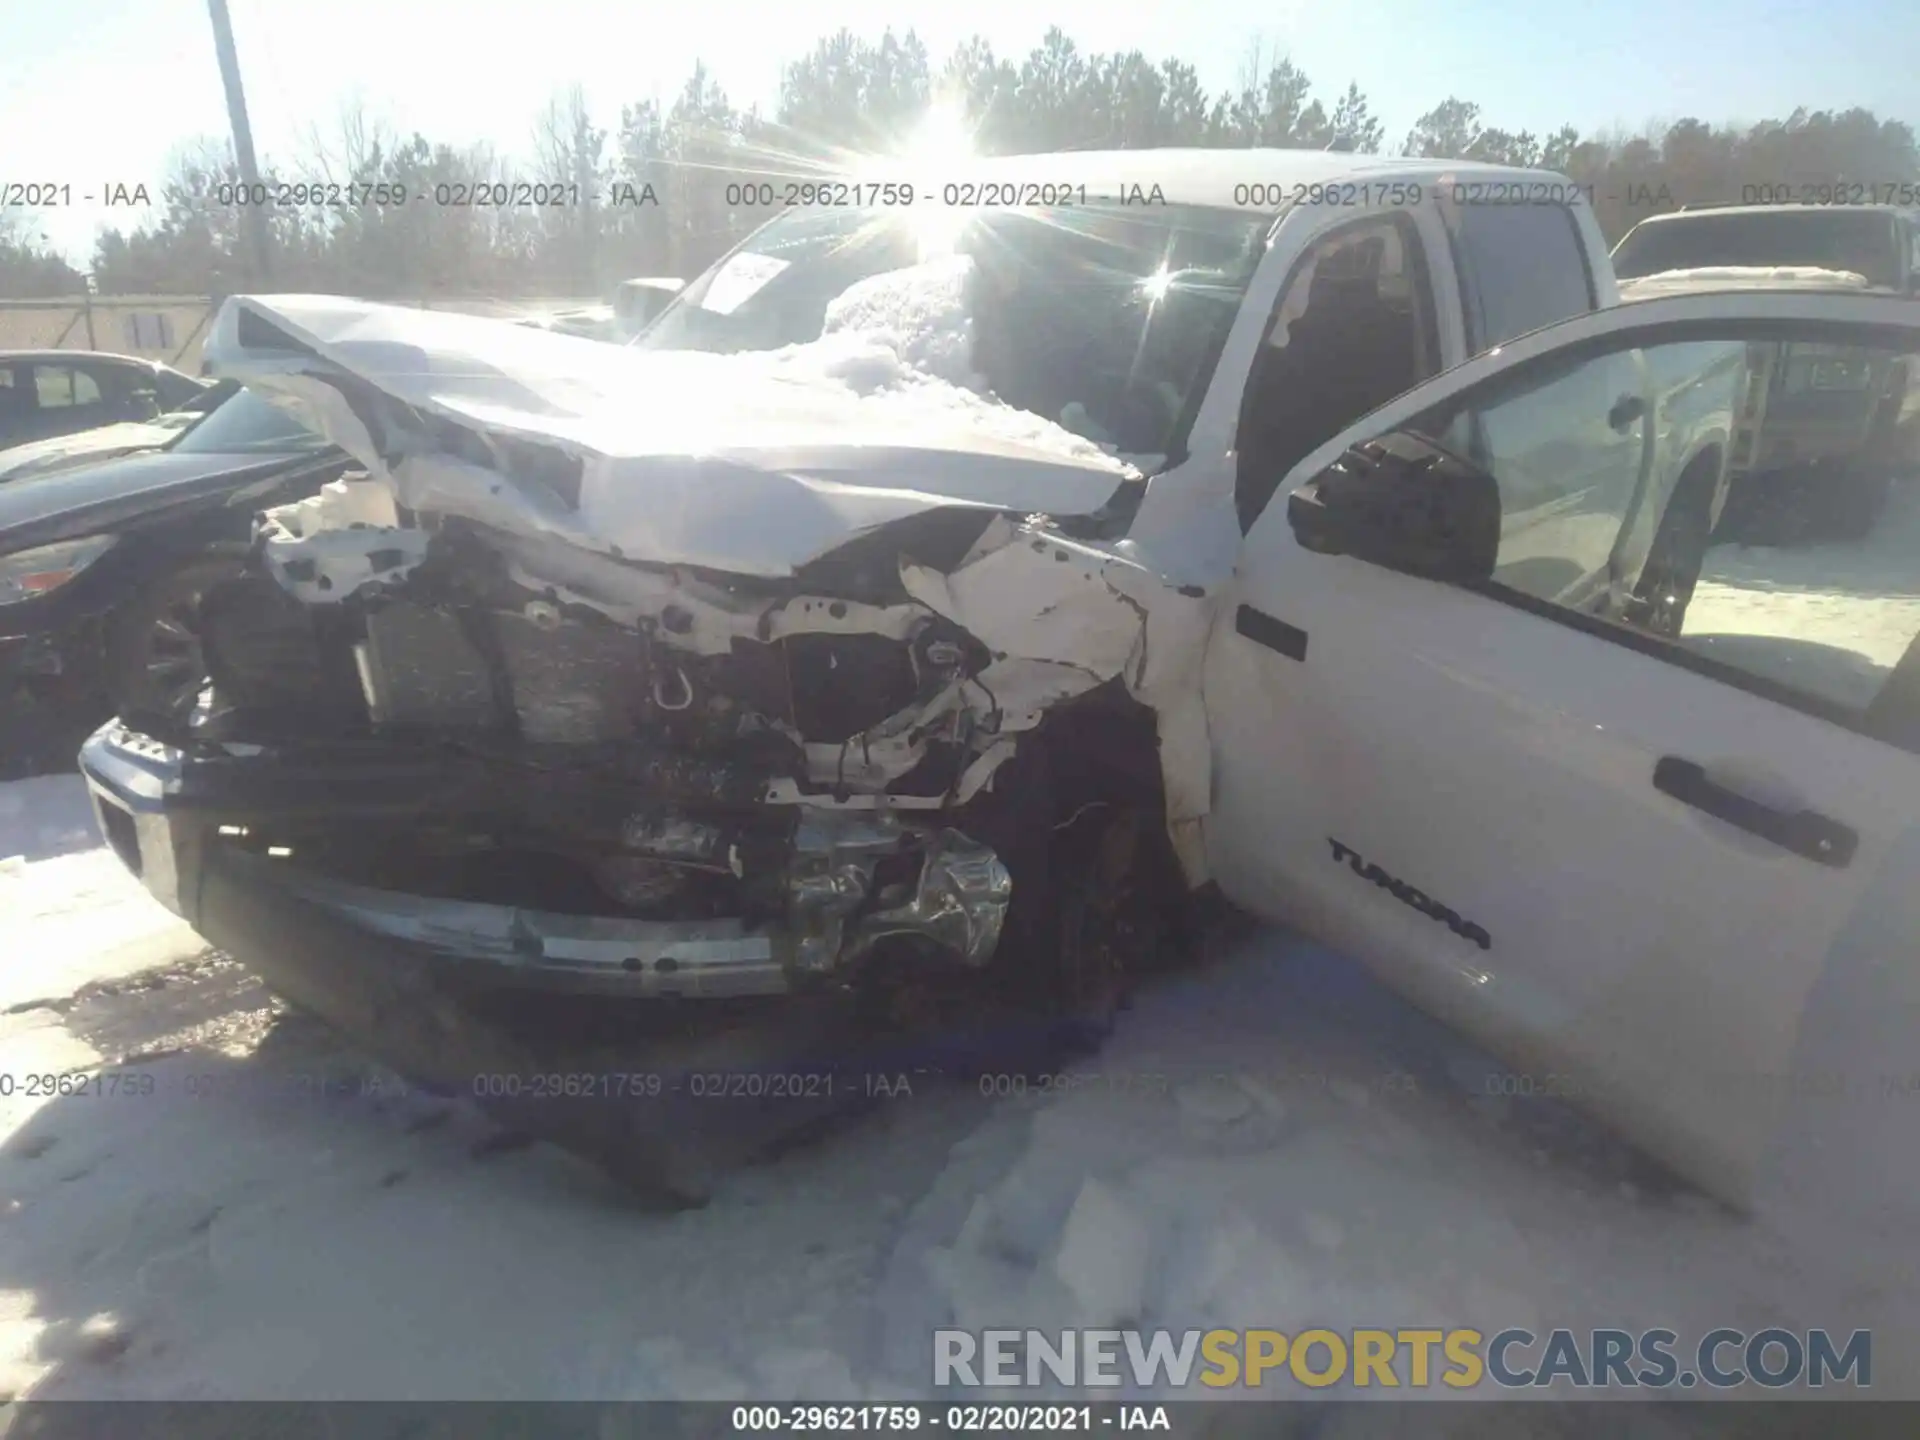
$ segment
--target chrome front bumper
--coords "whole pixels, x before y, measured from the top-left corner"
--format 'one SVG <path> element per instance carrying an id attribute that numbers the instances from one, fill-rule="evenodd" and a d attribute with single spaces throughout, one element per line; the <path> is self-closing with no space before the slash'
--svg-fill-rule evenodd
<path id="1" fill-rule="evenodd" d="M 176 825 L 168 800 L 179 791 L 183 759 L 180 751 L 130 731 L 114 720 L 94 733 L 84 744 L 78 760 L 99 829 L 119 859 L 165 907 L 192 923 L 196 921 L 200 847 L 197 826 Z"/>
<path id="2" fill-rule="evenodd" d="M 482 983 L 636 997 L 737 997 L 785 994 L 822 979 L 885 939 L 916 936 L 976 966 L 992 956 L 1010 898 L 1011 880 L 994 853 L 952 830 L 941 832 L 927 851 L 917 889 L 882 906 L 874 892 L 874 861 L 899 839 L 882 819 L 806 822 L 797 843 L 788 923 L 754 925 L 736 918 L 668 921 L 561 913 L 400 893 L 344 882 L 300 867 L 293 859 L 251 853 L 221 841 L 248 818 L 226 784 L 196 784 L 192 760 L 179 751 L 111 723 L 91 736 L 79 758 L 100 829 L 120 859 L 159 901 L 217 944 L 246 957 L 272 937 L 229 933 L 235 890 L 247 895 L 247 914 L 271 905 L 286 926 L 324 920 L 327 928 L 389 946 Z"/>

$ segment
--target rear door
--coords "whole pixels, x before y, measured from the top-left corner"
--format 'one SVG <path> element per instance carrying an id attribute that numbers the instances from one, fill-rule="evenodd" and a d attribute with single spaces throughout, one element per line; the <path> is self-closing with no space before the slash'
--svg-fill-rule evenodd
<path id="1" fill-rule="evenodd" d="M 1754 341 L 1856 346 L 1910 359 L 1920 348 L 1920 316 L 1895 301 L 1748 292 L 1616 306 L 1527 337 L 1436 378 L 1363 420 L 1290 472 L 1249 531 L 1235 588 L 1209 643 L 1204 685 L 1216 765 L 1207 839 L 1211 872 L 1240 904 L 1319 933 L 1510 1058 L 1509 1093 L 1555 1095 L 1597 1109 L 1675 1167 L 1732 1200 L 1751 1199 L 1767 1148 L 1819 1055 L 1815 1084 L 1843 1074 L 1853 1096 L 1914 1069 L 1920 1001 L 1906 919 L 1920 890 L 1920 563 L 1920 496 L 1903 489 L 1872 536 L 1854 545 L 1754 552 L 1693 541 L 1675 575 L 1690 598 L 1675 640 L 1566 599 L 1546 570 L 1501 569 L 1491 583 L 1452 586 L 1300 547 L 1287 524 L 1286 497 L 1353 444 L 1406 430 L 1441 438 L 1465 425 L 1498 430 L 1506 407 L 1526 405 L 1548 441 L 1593 424 L 1591 390 L 1566 378 L 1637 352 L 1662 375 L 1661 434 L 1674 414 L 1727 416 L 1744 381 L 1737 360 Z M 1524 506 L 1533 477 L 1494 451 L 1485 468 Z M 1877 1049 L 1856 1042 L 1859 1014 L 1880 1016 Z M 1920 1104 L 1876 1111 L 1911 1125 Z M 1910 1144 L 1868 1147 L 1872 1154 L 1920 1153 Z M 1612 521 L 1623 532 L 1634 518 L 1623 500 Z"/>
<path id="2" fill-rule="evenodd" d="M 1559 383 L 1495 411 L 1464 418 L 1461 432 L 1446 438 L 1453 449 L 1509 477 L 1502 517 L 1502 564 L 1515 584 L 1575 604 L 1587 604 L 1614 581 L 1615 516 L 1630 501 L 1649 460 L 1651 441 L 1646 415 L 1646 378 L 1633 352 L 1622 352 L 1597 363 L 1573 365 Z M 1508 344 L 1521 335 L 1594 310 L 1600 298 L 1589 256 L 1601 253 L 1585 210 L 1557 203 L 1491 203 L 1510 192 L 1490 186 L 1442 184 L 1439 199 L 1454 254 L 1473 354 Z"/>
<path id="3" fill-rule="evenodd" d="M 76 364 L 37 361 L 31 366 L 38 438 L 75 433 L 108 423 L 114 418 L 100 379 L 89 368 Z"/>
<path id="4" fill-rule="evenodd" d="M 37 408 L 32 387 L 32 370 L 30 365 L 0 362 L 0 447 L 24 443 L 37 437 L 35 429 Z"/>

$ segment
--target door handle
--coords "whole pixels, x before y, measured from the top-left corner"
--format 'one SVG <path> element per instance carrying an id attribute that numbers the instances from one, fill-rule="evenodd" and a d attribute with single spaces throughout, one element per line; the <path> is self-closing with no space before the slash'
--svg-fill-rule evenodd
<path id="1" fill-rule="evenodd" d="M 1845 869 L 1857 850 L 1859 836 L 1853 829 L 1813 810 L 1790 811 L 1771 806 L 1712 781 L 1700 765 L 1677 756 L 1663 756 L 1656 763 L 1653 779 L 1655 788 L 1685 804 L 1819 864 Z"/>
<path id="2" fill-rule="evenodd" d="M 1646 413 L 1645 399 L 1637 395 L 1627 394 L 1618 399 L 1608 413 L 1607 422 L 1613 430 L 1623 432 Z"/>

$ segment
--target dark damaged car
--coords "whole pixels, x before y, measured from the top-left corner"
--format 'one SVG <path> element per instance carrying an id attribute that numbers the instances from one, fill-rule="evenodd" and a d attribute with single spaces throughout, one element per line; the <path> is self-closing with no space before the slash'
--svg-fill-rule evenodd
<path id="1" fill-rule="evenodd" d="M 300 498 L 347 470 L 349 457 L 284 410 L 230 383 L 204 391 L 206 410 L 167 418 L 180 423 L 152 431 L 132 453 L 80 463 L 0 484 L 0 756 L 10 773 L 70 763 L 75 737 L 111 713 L 177 715 L 189 712 L 206 680 L 198 636 L 197 603 L 210 587 L 244 569 L 256 510 Z"/>

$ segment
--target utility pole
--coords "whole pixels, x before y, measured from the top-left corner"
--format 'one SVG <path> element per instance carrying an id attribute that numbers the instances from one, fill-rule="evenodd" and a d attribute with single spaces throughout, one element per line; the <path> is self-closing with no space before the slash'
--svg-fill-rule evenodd
<path id="1" fill-rule="evenodd" d="M 207 0 L 225 92 L 240 175 L 251 197 L 260 182 L 229 14 L 227 0 Z M 246 204 L 240 207 L 250 247 L 256 283 L 264 288 L 270 277 L 269 239 L 266 210 L 263 205 Z"/>

